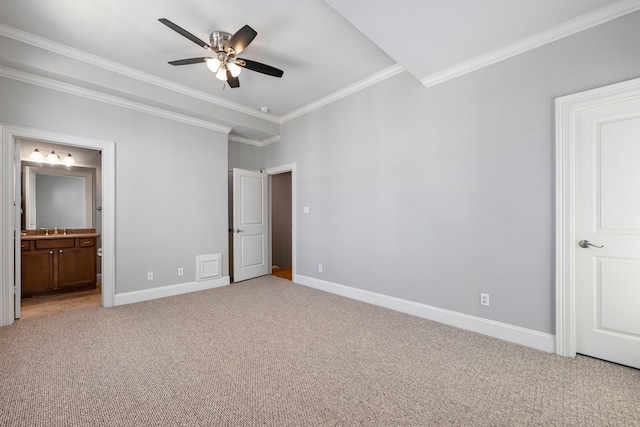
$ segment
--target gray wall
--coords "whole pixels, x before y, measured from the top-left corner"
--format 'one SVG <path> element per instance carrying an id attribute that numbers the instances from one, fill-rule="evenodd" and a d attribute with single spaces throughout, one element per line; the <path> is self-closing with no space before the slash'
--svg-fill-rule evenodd
<path id="1" fill-rule="evenodd" d="M 87 137 L 115 141 L 115 190 L 116 294 L 195 280 L 195 256 L 202 254 L 221 253 L 223 258 L 223 275 L 228 275 L 227 196 L 227 135 L 222 133 L 177 122 L 0 77 L 0 99 L 12 101 L 0 103 L 0 122 Z M 154 281 L 146 281 L 146 271 L 154 271 Z M 177 267 L 184 267 L 184 277 L 177 277 Z"/>
<path id="2" fill-rule="evenodd" d="M 228 156 L 228 165 L 230 169 L 236 168 L 254 171 L 260 171 L 262 167 L 262 153 L 260 147 L 238 142 L 229 141 Z"/>
<path id="3" fill-rule="evenodd" d="M 334 103 L 282 124 L 281 141 L 264 148 L 264 168 L 297 162 L 298 207 L 297 273 L 307 276 L 548 333 L 554 333 L 555 294 L 554 283 L 554 97 L 640 77 L 640 13 L 635 13 L 428 89 L 405 72 Z M 491 307 L 479 306 L 479 292 L 490 293 Z M 302 214 L 302 206 L 310 206 L 310 215 Z M 317 264 L 323 264 L 324 273 L 318 273 Z"/>

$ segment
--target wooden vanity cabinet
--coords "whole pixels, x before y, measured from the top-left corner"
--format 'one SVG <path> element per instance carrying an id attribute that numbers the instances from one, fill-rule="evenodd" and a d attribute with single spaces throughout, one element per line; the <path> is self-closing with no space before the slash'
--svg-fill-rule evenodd
<path id="1" fill-rule="evenodd" d="M 58 287 L 61 288 L 75 287 L 85 285 L 96 285 L 96 257 L 95 248 L 91 247 L 80 247 L 71 249 L 61 250 L 58 255 Z"/>
<path id="2" fill-rule="evenodd" d="M 23 250 L 22 254 L 21 271 L 21 279 L 22 297 L 29 297 L 36 293 L 47 291 L 55 289 L 54 272 L 54 250 L 28 251 Z"/>
<path id="3" fill-rule="evenodd" d="M 38 240 L 23 241 L 22 250 L 21 282 L 22 298 L 29 298 L 34 296 L 59 293 L 76 290 L 94 289 L 96 285 L 96 252 L 95 237 L 71 238 L 66 237 Z"/>

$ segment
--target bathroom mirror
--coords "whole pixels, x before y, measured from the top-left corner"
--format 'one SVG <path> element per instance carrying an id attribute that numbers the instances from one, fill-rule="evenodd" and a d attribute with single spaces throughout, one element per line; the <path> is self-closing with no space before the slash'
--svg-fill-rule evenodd
<path id="1" fill-rule="evenodd" d="M 73 168 L 38 164 L 23 161 L 24 216 L 25 220 L 24 228 L 31 230 L 43 228 L 51 229 L 78 228 L 94 228 L 94 201 L 95 169 L 78 167 Z"/>

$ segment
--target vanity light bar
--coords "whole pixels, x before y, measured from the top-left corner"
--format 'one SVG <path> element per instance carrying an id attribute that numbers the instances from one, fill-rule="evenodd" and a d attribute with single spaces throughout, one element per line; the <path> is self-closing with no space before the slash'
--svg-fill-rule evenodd
<path id="1" fill-rule="evenodd" d="M 36 148 L 29 157 L 36 161 L 46 161 L 50 163 L 59 163 L 61 162 L 69 166 L 76 163 L 74 159 L 70 153 L 59 153 L 67 155 L 61 160 L 59 154 L 54 151 L 50 151 L 43 150 Z M 48 153 L 46 159 L 43 153 Z"/>

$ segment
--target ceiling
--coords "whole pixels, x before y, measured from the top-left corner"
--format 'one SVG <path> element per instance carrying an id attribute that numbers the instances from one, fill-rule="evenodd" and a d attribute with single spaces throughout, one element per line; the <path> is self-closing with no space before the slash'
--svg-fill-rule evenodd
<path id="1" fill-rule="evenodd" d="M 397 0 L 391 2 L 380 0 L 166 0 L 0 0 L 0 24 L 88 53 L 162 79 L 256 110 L 265 105 L 275 117 L 282 117 L 333 94 L 398 64 L 421 80 L 546 31 L 582 15 L 621 4 L 638 3 L 634 0 Z M 173 67 L 167 61 L 206 55 L 206 51 L 158 22 L 158 18 L 167 18 L 207 42 L 210 31 L 220 30 L 233 33 L 247 23 L 259 34 L 241 56 L 282 69 L 285 75 L 280 79 L 244 70 L 240 76 L 241 88 L 227 88 L 202 64 Z M 0 52 L 0 64 L 20 69 L 20 60 L 4 61 Z"/>

